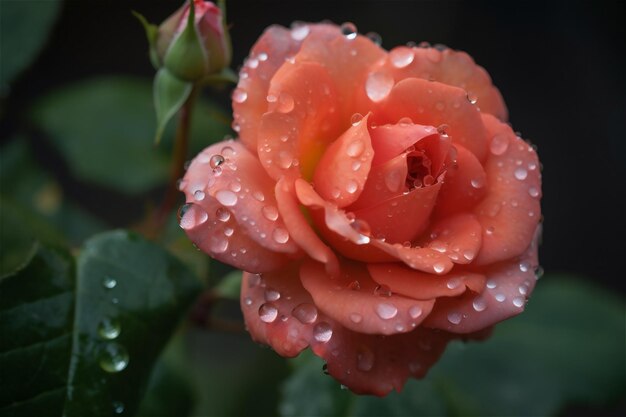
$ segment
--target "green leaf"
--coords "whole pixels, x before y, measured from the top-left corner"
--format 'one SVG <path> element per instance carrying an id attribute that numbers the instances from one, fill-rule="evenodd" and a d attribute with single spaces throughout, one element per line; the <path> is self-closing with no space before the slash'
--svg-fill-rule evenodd
<path id="1" fill-rule="evenodd" d="M 179 111 L 191 94 L 193 87 L 192 83 L 183 81 L 172 75 L 166 68 L 162 68 L 157 72 L 154 82 L 154 99 L 157 121 L 157 126 L 155 138 L 155 143 L 159 143 L 165 128 L 171 118 Z"/>
<path id="2" fill-rule="evenodd" d="M 105 77 L 78 82 L 47 95 L 37 103 L 32 113 L 32 118 L 37 127 L 44 131 L 65 160 L 71 172 L 79 179 L 131 194 L 149 191 L 165 181 L 169 172 L 170 153 L 172 144 L 171 131 L 166 129 L 162 146 L 154 148 L 152 134 L 155 122 L 151 83 L 147 80 L 124 77 Z M 230 132 L 229 118 L 222 109 L 206 101 L 197 101 L 192 119 L 191 138 L 191 149 L 196 151 L 221 139 Z"/>
<path id="3" fill-rule="evenodd" d="M 282 415 L 335 415 L 366 416 L 391 415 L 484 415 L 533 416 L 554 415 L 569 404 L 604 406 L 620 398 L 626 383 L 625 358 L 624 299 L 579 279 L 565 276 L 555 276 L 542 279 L 530 300 L 526 312 L 497 326 L 494 335 L 484 342 L 464 344 L 460 342 L 453 343 L 423 381 L 408 381 L 402 393 L 393 393 L 384 398 L 357 396 L 339 391 L 337 383 L 320 372 L 321 360 L 314 358 L 297 363 L 295 373 L 283 384 L 283 397 L 280 408 Z"/>
<path id="4" fill-rule="evenodd" d="M 124 231 L 115 231 L 98 235 L 87 242 L 76 263 L 67 253 L 38 246 L 29 264 L 19 271 L 0 280 L 0 366 L 3 370 L 0 385 L 0 410 L 3 415 L 34 415 L 103 416 L 112 415 L 121 410 L 132 415 L 144 390 L 153 365 L 169 336 L 199 289 L 199 284 L 180 262 L 155 245 Z M 17 381 L 5 379 L 4 375 L 20 375 Z"/>
<path id="5" fill-rule="evenodd" d="M 60 10 L 61 2 L 56 0 L 51 0 L 34 3 L 26 1 L 3 1 L 1 5 L 0 20 L 0 49 L 2 57 L 0 61 L 0 95 L 4 95 L 17 75 L 31 64 L 37 56 L 47 40 L 51 30 Z"/>
<path id="6" fill-rule="evenodd" d="M 242 272 L 238 270 L 231 272 L 222 278 L 221 279 L 217 286 L 214 287 L 214 291 L 219 297 L 229 299 L 235 300 L 239 300 L 241 291 Z"/>

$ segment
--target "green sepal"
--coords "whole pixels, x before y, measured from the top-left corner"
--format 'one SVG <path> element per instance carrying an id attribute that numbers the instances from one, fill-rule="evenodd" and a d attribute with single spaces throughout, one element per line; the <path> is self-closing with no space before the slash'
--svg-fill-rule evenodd
<path id="1" fill-rule="evenodd" d="M 180 80 L 169 72 L 167 68 L 162 68 L 157 71 L 155 78 L 153 90 L 154 92 L 154 103 L 156 112 L 157 124 L 155 143 L 159 143 L 164 130 L 170 120 L 184 104 L 190 95 L 193 88 L 193 83 Z"/>
<path id="2" fill-rule="evenodd" d="M 160 64 L 156 48 L 156 43 L 158 35 L 158 26 L 153 24 L 149 23 L 145 17 L 139 13 L 135 11 L 130 12 L 137 18 L 144 28 L 149 45 L 149 52 L 150 60 L 155 69 L 159 69 Z"/>
<path id="3" fill-rule="evenodd" d="M 192 81 L 200 79 L 208 72 L 209 66 L 208 54 L 198 33 L 195 24 L 195 8 L 193 0 L 190 0 L 190 9 L 187 24 L 185 28 L 172 43 L 167 52 L 164 59 L 164 66 L 169 69 L 171 73 L 181 79 Z"/>
<path id="4" fill-rule="evenodd" d="M 220 73 L 214 74 L 210 74 L 204 77 L 200 82 L 202 85 L 209 86 L 213 86 L 230 83 L 234 84 L 238 84 L 238 76 L 234 71 L 229 68 L 223 68 Z"/>

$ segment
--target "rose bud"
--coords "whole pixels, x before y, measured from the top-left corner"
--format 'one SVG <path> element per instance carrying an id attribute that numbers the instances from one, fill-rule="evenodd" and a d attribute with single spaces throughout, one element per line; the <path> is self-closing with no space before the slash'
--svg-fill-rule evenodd
<path id="1" fill-rule="evenodd" d="M 193 0 L 186 3 L 158 27 L 155 45 L 156 53 L 159 63 L 167 68 L 172 74 L 181 79 L 189 81 L 197 80 L 207 75 L 217 73 L 229 66 L 231 57 L 231 48 L 228 32 L 225 27 L 221 9 L 211 2 L 200 0 Z"/>
<path id="2" fill-rule="evenodd" d="M 180 186 L 188 201 L 180 225 L 198 247 L 216 259 L 243 270 L 241 305 L 247 327 L 255 341 L 267 344 L 283 356 L 292 357 L 308 347 L 327 362 L 327 372 L 354 392 L 384 396 L 394 389 L 401 390 L 408 377 L 421 378 L 438 359 L 449 341 L 485 339 L 494 324 L 521 313 L 536 283 L 537 242 L 540 231 L 541 176 L 536 151 L 509 127 L 505 103 L 485 70 L 466 53 L 443 48 L 401 46 L 387 51 L 357 32 L 353 24 L 299 24 L 290 30 L 279 26 L 269 27 L 253 48 L 240 73 L 240 82 L 233 93 L 234 127 L 240 138 L 210 145 L 193 160 Z"/>

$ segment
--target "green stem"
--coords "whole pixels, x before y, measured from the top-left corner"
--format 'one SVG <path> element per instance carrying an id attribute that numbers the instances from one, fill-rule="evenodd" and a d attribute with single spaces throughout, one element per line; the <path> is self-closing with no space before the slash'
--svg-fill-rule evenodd
<path id="1" fill-rule="evenodd" d="M 180 110 L 174 145 L 169 181 L 165 196 L 157 213 L 155 229 L 156 235 L 162 234 L 164 230 L 167 219 L 177 200 L 181 194 L 178 188 L 178 182 L 184 173 L 184 165 L 187 159 L 191 120 L 194 106 L 198 90 L 194 88 L 187 100 Z"/>

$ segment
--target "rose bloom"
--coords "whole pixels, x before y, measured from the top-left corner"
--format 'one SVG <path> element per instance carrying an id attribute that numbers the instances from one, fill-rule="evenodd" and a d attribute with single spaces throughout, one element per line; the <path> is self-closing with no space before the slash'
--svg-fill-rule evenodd
<path id="1" fill-rule="evenodd" d="M 210 256 L 244 271 L 240 302 L 248 329 L 255 341 L 269 345 L 281 355 L 291 357 L 308 347 L 327 362 L 327 372 L 355 392 L 382 395 L 401 389 L 408 377 L 423 377 L 451 340 L 485 339 L 494 324 L 522 312 L 536 282 L 537 244 L 540 216 L 540 172 L 536 151 L 513 132 L 507 122 L 507 111 L 499 91 L 492 85 L 489 75 L 465 53 L 443 48 L 400 46 L 387 52 L 370 39 L 357 34 L 353 24 L 299 24 L 290 29 L 272 25 L 258 40 L 240 72 L 240 82 L 233 94 L 234 126 L 240 137 L 209 146 L 193 160 L 181 184 L 188 203 L 180 224 L 193 242 Z"/>

